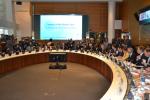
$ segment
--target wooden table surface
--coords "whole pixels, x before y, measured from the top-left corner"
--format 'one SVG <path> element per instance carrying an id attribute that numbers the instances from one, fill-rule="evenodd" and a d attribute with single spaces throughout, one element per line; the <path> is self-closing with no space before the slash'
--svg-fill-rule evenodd
<path id="1" fill-rule="evenodd" d="M 127 78 L 123 70 L 117 65 L 110 60 L 102 56 L 96 55 L 98 54 L 85 53 L 70 51 L 72 52 L 68 51 L 58 50 L 60 51 L 52 50 L 54 51 L 49 51 L 41 52 L 43 51 L 38 52 L 34 52 L 22 54 L 16 55 L 14 54 L 11 56 L 0 57 L 0 73 L 4 73 L 13 71 L 30 65 L 49 62 L 49 53 L 52 52 L 60 52 L 67 53 L 67 61 L 70 62 L 79 63 L 85 65 L 94 69 L 104 76 L 111 84 L 109 88 L 105 94 L 100 100 L 123 100 L 126 93 L 128 87 L 127 82 Z"/>

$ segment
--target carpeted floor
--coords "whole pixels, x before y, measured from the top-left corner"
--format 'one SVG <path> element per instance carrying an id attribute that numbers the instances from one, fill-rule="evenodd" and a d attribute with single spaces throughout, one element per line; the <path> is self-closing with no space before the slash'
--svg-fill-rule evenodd
<path id="1" fill-rule="evenodd" d="M 109 87 L 110 84 L 107 81 L 104 77 L 94 70 L 85 66 L 79 64 L 71 63 L 67 63 L 67 69 L 62 71 L 58 70 L 50 70 L 48 69 L 49 63 L 44 63 L 46 64 L 40 64 L 27 67 L 24 68 L 8 74 L 0 78 L 0 100 L 99 100 L 105 93 Z"/>

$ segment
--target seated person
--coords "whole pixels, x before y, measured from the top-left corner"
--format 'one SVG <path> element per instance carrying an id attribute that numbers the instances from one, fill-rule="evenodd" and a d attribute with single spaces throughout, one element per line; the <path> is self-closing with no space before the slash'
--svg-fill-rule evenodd
<path id="1" fill-rule="evenodd" d="M 149 62 L 150 56 L 150 48 L 146 48 L 144 51 L 144 53 L 140 56 L 142 57 L 139 57 L 137 64 L 138 65 L 144 66 L 145 68 L 150 65 L 150 60 Z"/>
<path id="2" fill-rule="evenodd" d="M 138 46 L 136 50 L 137 52 L 136 60 L 135 64 L 137 65 L 141 65 L 141 58 L 144 52 L 144 47 L 142 46 Z"/>
<path id="3" fill-rule="evenodd" d="M 131 46 L 131 40 L 129 39 L 129 35 L 125 35 L 125 38 L 123 42 L 123 45 L 127 47 L 130 46 Z"/>
<path id="4" fill-rule="evenodd" d="M 126 48 L 124 47 L 123 49 L 122 47 L 123 53 L 121 53 L 121 55 L 117 57 L 117 59 L 122 61 L 126 60 L 129 56 L 129 54 Z M 123 54 L 123 55 L 122 56 L 122 54 Z"/>
<path id="5" fill-rule="evenodd" d="M 13 48 L 14 48 L 14 52 L 21 52 L 22 50 L 19 44 L 15 44 Z"/>
<path id="6" fill-rule="evenodd" d="M 130 45 L 127 49 L 127 51 L 129 54 L 128 58 L 126 60 L 132 63 L 135 63 L 136 61 L 136 54 L 134 50 Z"/>
<path id="7" fill-rule="evenodd" d="M 147 68 L 144 69 L 148 72 L 150 72 L 150 65 L 148 65 Z"/>
<path id="8" fill-rule="evenodd" d="M 109 55 L 111 55 L 116 56 L 117 52 L 117 48 L 115 44 L 112 44 L 111 49 L 109 51 Z"/>
<path id="9" fill-rule="evenodd" d="M 121 46 L 119 46 L 116 53 L 116 57 L 123 57 L 124 53 L 123 51 L 123 47 Z"/>
<path id="10" fill-rule="evenodd" d="M 141 63 L 146 67 L 148 67 L 150 64 L 150 48 L 146 48 L 144 51 L 144 55 L 141 57 L 142 61 Z"/>
<path id="11" fill-rule="evenodd" d="M 51 50 L 52 50 L 54 46 L 54 42 L 53 44 L 52 40 L 51 38 L 47 44 L 48 49 Z"/>
<path id="12" fill-rule="evenodd" d="M 26 50 L 30 52 L 34 49 L 33 48 L 32 43 L 31 42 L 27 45 Z"/>
<path id="13" fill-rule="evenodd" d="M 88 44 L 87 42 L 85 49 L 86 51 L 90 50 L 89 42 Z"/>

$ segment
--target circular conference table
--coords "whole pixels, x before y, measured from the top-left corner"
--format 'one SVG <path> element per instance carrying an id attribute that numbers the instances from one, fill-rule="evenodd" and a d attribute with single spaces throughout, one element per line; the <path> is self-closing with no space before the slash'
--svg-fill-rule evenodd
<path id="1" fill-rule="evenodd" d="M 1 74 L 4 73 L 16 70 L 30 65 L 49 62 L 49 54 L 52 53 L 67 53 L 67 62 L 70 62 L 82 64 L 94 69 L 104 76 L 110 83 L 110 87 L 109 88 L 105 94 L 100 100 L 124 100 L 127 91 L 128 85 L 128 83 L 126 75 L 124 71 L 116 64 L 110 60 L 103 56 L 97 55 L 98 54 L 85 53 L 70 51 L 65 51 L 61 50 L 57 51 L 55 50 L 51 50 L 53 51 L 47 51 L 43 52 L 41 51 L 37 52 L 33 51 L 30 53 L 21 54 L 17 55 L 14 54 L 11 56 L 0 57 L 0 72 Z"/>

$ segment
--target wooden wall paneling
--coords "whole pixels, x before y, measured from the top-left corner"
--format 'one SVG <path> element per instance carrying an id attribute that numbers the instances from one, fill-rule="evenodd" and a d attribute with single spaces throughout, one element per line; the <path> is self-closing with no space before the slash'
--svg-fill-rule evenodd
<path id="1" fill-rule="evenodd" d="M 9 59 L 5 61 L 5 65 L 8 65 L 6 66 L 5 67 L 5 72 L 9 71 L 7 72 L 11 71 L 12 68 L 13 70 L 17 69 L 16 65 L 17 67 L 16 63 L 14 66 L 13 61 L 13 59 Z"/>
<path id="2" fill-rule="evenodd" d="M 4 72 L 4 68 L 2 62 L 0 62 L 0 74 Z"/>
<path id="3" fill-rule="evenodd" d="M 69 53 L 67 55 L 67 62 L 72 62 L 72 59 L 71 61 L 72 57 L 72 55 L 73 54 Z"/>
<path id="4" fill-rule="evenodd" d="M 38 62 L 40 63 L 44 63 L 47 62 L 45 63 L 49 62 L 48 57 L 49 57 L 49 53 L 46 53 L 42 54 L 42 55 L 42 57 L 40 57 L 41 55 L 41 54 L 38 55 L 38 57 L 37 59 L 37 57 L 36 56 L 37 61 L 35 62 L 38 63 Z M 39 61 L 39 59 L 38 59 L 39 57 L 40 58 L 40 62 Z"/>
<path id="5" fill-rule="evenodd" d="M 111 70 L 108 65 L 104 62 L 99 60 L 99 59 L 91 57 L 92 56 L 84 55 L 80 54 L 68 53 L 68 62 L 79 63 L 87 66 L 97 71 L 101 74 L 107 79 L 108 79 L 110 83 L 112 80 L 113 74 Z"/>
<path id="6" fill-rule="evenodd" d="M 28 66 L 35 64 L 43 63 L 47 63 L 48 61 L 48 59 L 49 53 L 41 53 L 37 54 L 32 54 L 16 57 L 0 61 L 0 73 L 3 73 L 12 71 Z M 82 64 L 94 69 L 100 73 L 107 79 L 111 82 L 112 78 L 112 72 L 108 65 L 102 61 L 98 59 L 87 55 L 71 53 L 69 53 L 67 54 L 68 60 L 68 62 L 70 62 Z"/>
<path id="7" fill-rule="evenodd" d="M 4 73 L 5 71 L 5 63 L 6 62 L 2 61 L 0 63 L 0 73 Z"/>
<path id="8" fill-rule="evenodd" d="M 104 75 L 104 64 L 101 60 L 101 66 L 100 64 L 101 70 L 101 74 Z"/>
<path id="9" fill-rule="evenodd" d="M 39 57 L 39 54 L 36 54 L 36 55 L 32 55 L 32 58 L 34 62 L 33 62 L 33 64 L 36 64 L 37 63 L 37 64 L 41 62 L 41 58 L 44 57 L 42 56 L 43 54 L 41 54 L 41 56 Z M 39 61 L 38 61 L 39 60 Z M 32 63 L 31 64 L 32 64 Z"/>
<path id="10" fill-rule="evenodd" d="M 150 5 L 150 1 L 148 0 L 136 0 L 136 4 L 134 0 L 124 0 L 121 4 L 120 2 L 120 6 L 119 15 L 122 20 L 123 26 L 122 31 L 129 32 L 131 32 L 131 36 L 133 45 L 144 45 L 149 44 L 150 40 L 150 35 L 146 35 L 145 37 L 144 32 L 142 32 L 140 28 L 141 28 L 138 22 L 135 18 L 134 13 L 138 11 L 138 10 L 147 6 Z"/>
<path id="11" fill-rule="evenodd" d="M 100 68 L 98 59 L 96 59 L 96 63 L 97 61 L 96 66 L 96 72 L 97 70 L 100 74 L 99 70 L 99 66 Z"/>
<path id="12" fill-rule="evenodd" d="M 2 60 L 3 71 L 1 72 L 8 72 L 13 68 L 14 70 L 16 66 L 14 64 L 13 66 L 12 59 L 8 59 L 3 61 Z"/>
<path id="13" fill-rule="evenodd" d="M 24 56 L 25 66 L 29 66 L 30 64 L 30 60 L 28 60 L 28 56 Z"/>
<path id="14" fill-rule="evenodd" d="M 78 2 L 73 3 L 69 2 L 71 3 L 49 3 L 45 2 L 45 3 L 36 2 L 35 4 L 35 2 L 30 5 L 33 6 L 34 6 L 34 11 L 30 11 L 33 12 L 35 13 L 33 14 L 71 14 L 69 13 L 73 14 L 77 14 L 88 15 L 89 17 L 89 25 L 90 29 L 91 29 L 96 32 L 107 32 L 108 14 L 108 4 L 106 2 L 100 3 L 97 2 L 85 3 L 80 2 L 76 3 Z"/>
<path id="15" fill-rule="evenodd" d="M 18 58 L 20 57 L 15 58 L 17 59 L 13 59 L 14 61 L 12 62 L 18 61 L 16 63 L 18 64 L 13 64 L 17 66 L 14 68 L 18 69 L 23 67 L 23 57 Z"/>
<path id="16" fill-rule="evenodd" d="M 99 61 L 98 64 L 97 71 L 101 73 L 101 67 L 102 69 L 101 65 L 101 61 Z"/>
<path id="17" fill-rule="evenodd" d="M 8 72 L 22 68 L 28 66 L 35 64 L 43 63 L 47 63 L 48 61 L 48 53 L 43 53 L 45 54 L 34 54 L 26 55 L 18 57 L 13 58 L 0 61 L 0 73 L 3 73 Z"/>
<path id="18" fill-rule="evenodd" d="M 85 56 L 83 56 L 83 64 L 86 65 L 87 65 L 87 57 Z"/>

